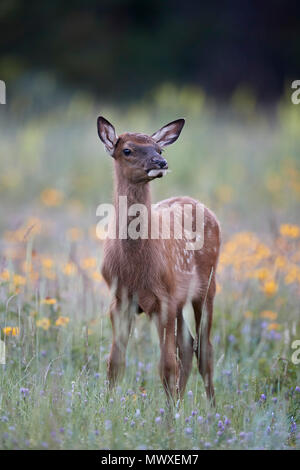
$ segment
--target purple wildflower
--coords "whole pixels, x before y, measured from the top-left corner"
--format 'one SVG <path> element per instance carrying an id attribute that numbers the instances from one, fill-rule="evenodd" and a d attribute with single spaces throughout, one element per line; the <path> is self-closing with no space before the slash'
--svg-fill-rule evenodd
<path id="1" fill-rule="evenodd" d="M 105 428 L 106 430 L 110 430 L 112 428 L 112 424 L 111 420 L 106 420 L 105 423 Z"/>

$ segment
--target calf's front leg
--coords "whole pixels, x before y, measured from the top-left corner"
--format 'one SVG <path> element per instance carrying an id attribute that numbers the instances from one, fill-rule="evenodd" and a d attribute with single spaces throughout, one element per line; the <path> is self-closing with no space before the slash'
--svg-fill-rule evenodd
<path id="1" fill-rule="evenodd" d="M 130 304 L 124 305 L 119 300 L 115 299 L 112 304 L 110 310 L 110 317 L 112 325 L 113 335 L 113 339 L 108 362 L 108 379 L 110 388 L 113 388 L 117 381 L 123 377 L 125 368 L 126 350 L 134 319 L 134 312 Z"/>

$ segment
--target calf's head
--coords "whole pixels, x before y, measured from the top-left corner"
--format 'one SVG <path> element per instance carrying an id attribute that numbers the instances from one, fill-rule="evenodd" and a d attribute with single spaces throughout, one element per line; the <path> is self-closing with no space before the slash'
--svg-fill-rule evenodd
<path id="1" fill-rule="evenodd" d="M 136 184 L 141 183 L 146 183 L 154 179 L 164 176 L 168 168 L 168 163 L 162 156 L 162 148 L 171 144 L 177 140 L 185 123 L 185 119 L 178 119 L 166 125 L 150 136 L 144 134 L 134 133 L 124 133 L 118 137 L 113 126 L 103 117 L 99 117 L 97 121 L 98 131 L 99 136 L 104 145 L 107 152 L 115 159 L 115 163 L 121 172 L 122 177 L 128 180 L 128 182 Z"/>

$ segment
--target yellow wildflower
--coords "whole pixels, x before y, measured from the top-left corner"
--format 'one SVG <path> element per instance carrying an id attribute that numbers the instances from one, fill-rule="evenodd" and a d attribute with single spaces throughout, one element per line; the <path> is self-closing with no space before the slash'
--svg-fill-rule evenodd
<path id="1" fill-rule="evenodd" d="M 19 334 L 19 328 L 17 327 L 13 327 L 9 326 L 4 328 L 3 329 L 3 333 L 7 336 L 18 336 Z"/>
<path id="2" fill-rule="evenodd" d="M 42 258 L 42 266 L 46 269 L 51 269 L 53 267 L 54 263 L 53 259 L 46 257 L 48 258 Z"/>
<path id="3" fill-rule="evenodd" d="M 290 238 L 298 238 L 300 235 L 300 227 L 296 225 L 288 224 L 282 224 L 280 227 L 280 234 L 283 236 Z"/>
<path id="4" fill-rule="evenodd" d="M 81 229 L 76 227 L 71 227 L 67 232 L 67 236 L 69 240 L 73 241 L 77 241 L 83 238 L 83 233 Z"/>
<path id="5" fill-rule="evenodd" d="M 95 281 L 99 281 L 99 282 L 103 281 L 103 277 L 98 271 L 94 271 L 92 275 L 92 276 Z"/>
<path id="6" fill-rule="evenodd" d="M 54 298 L 46 297 L 46 298 L 42 300 L 42 304 L 53 305 L 57 303 L 57 300 Z"/>
<path id="7" fill-rule="evenodd" d="M 276 312 L 265 310 L 260 313 L 260 317 L 263 318 L 271 320 L 275 320 L 277 317 L 278 316 Z"/>
<path id="8" fill-rule="evenodd" d="M 281 325 L 277 323 L 270 323 L 267 328 L 269 330 L 279 330 L 281 327 Z"/>
<path id="9" fill-rule="evenodd" d="M 291 265 L 289 268 L 287 273 L 285 277 L 285 284 L 290 284 L 294 282 L 299 281 L 300 283 L 300 267 L 296 265 Z"/>
<path id="10" fill-rule="evenodd" d="M 70 321 L 69 317 L 60 316 L 60 318 L 59 316 L 55 323 L 56 326 L 66 326 L 69 322 Z"/>
<path id="11" fill-rule="evenodd" d="M 280 256 L 277 256 L 274 263 L 276 268 L 280 270 L 284 269 L 286 266 L 288 261 L 287 260 L 285 257 L 278 255 Z"/>
<path id="12" fill-rule="evenodd" d="M 25 285 L 26 283 L 26 278 L 20 275 L 16 274 L 13 277 L 13 282 L 16 287 L 18 286 Z"/>
<path id="13" fill-rule="evenodd" d="M 62 203 L 63 199 L 63 193 L 60 191 L 56 189 L 52 188 L 48 188 L 43 191 L 42 192 L 40 196 L 41 202 L 45 205 L 49 207 L 53 206 L 54 207 L 58 206 Z"/>
<path id="14" fill-rule="evenodd" d="M 51 324 L 51 323 L 49 318 L 43 317 L 45 318 L 43 318 L 39 320 L 37 320 L 36 325 L 36 326 L 45 330 L 48 330 Z"/>
<path id="15" fill-rule="evenodd" d="M 5 281 L 9 281 L 10 277 L 10 274 L 8 270 L 7 269 L 3 271 L 2 271 L 0 275 L 1 280 Z"/>
<path id="16" fill-rule="evenodd" d="M 71 262 L 70 262 L 66 264 L 65 264 L 62 270 L 63 270 L 63 273 L 68 276 L 72 276 L 76 274 L 77 269 L 75 264 Z"/>
<path id="17" fill-rule="evenodd" d="M 97 262 L 96 258 L 90 257 L 88 257 L 81 260 L 81 266 L 84 270 L 85 269 L 95 268 L 97 264 Z"/>
<path id="18" fill-rule="evenodd" d="M 256 269 L 251 277 L 253 277 L 260 280 L 265 280 L 271 277 L 271 271 L 267 268 L 263 267 L 265 268 L 262 268 Z"/>
<path id="19" fill-rule="evenodd" d="M 268 296 L 272 296 L 273 295 L 277 292 L 278 288 L 278 284 L 273 280 L 267 280 L 263 285 L 262 289 L 264 293 Z"/>

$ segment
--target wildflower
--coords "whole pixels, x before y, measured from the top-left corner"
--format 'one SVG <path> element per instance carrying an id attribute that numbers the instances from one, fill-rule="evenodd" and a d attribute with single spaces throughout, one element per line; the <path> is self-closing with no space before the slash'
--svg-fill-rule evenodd
<path id="1" fill-rule="evenodd" d="M 97 262 L 96 258 L 89 257 L 91 258 L 85 258 L 82 260 L 81 261 L 81 265 L 82 269 L 85 269 L 96 268 Z"/>
<path id="2" fill-rule="evenodd" d="M 50 324 L 50 319 L 45 317 L 41 319 L 36 321 L 36 326 L 45 330 L 45 331 L 49 329 L 51 322 Z"/>
<path id="3" fill-rule="evenodd" d="M 28 396 L 29 394 L 29 389 L 27 388 L 21 387 L 20 390 L 20 394 L 24 397 Z"/>
<path id="4" fill-rule="evenodd" d="M 297 425 L 295 421 L 292 421 L 291 426 L 291 433 L 295 433 L 297 429 Z"/>
<path id="5" fill-rule="evenodd" d="M 155 419 L 155 423 L 159 424 L 161 421 L 161 417 L 156 417 Z"/>
<path id="6" fill-rule="evenodd" d="M 278 284 L 273 280 L 267 280 L 263 285 L 262 289 L 264 293 L 268 296 L 272 296 L 273 295 L 277 292 L 278 288 Z"/>
<path id="7" fill-rule="evenodd" d="M 22 286 L 26 284 L 26 278 L 23 276 L 16 274 L 13 277 L 13 283 L 15 287 L 17 287 Z"/>
<path id="8" fill-rule="evenodd" d="M 163 408 L 160 408 L 160 414 L 163 415 L 164 415 L 165 411 Z"/>
<path id="9" fill-rule="evenodd" d="M 105 423 L 105 428 L 106 430 L 110 430 L 112 428 L 112 424 L 111 420 L 106 420 Z"/>
<path id="10" fill-rule="evenodd" d="M 272 311 L 266 310 L 265 310 L 260 313 L 260 317 L 263 318 L 271 320 L 275 320 L 277 317 L 277 313 Z"/>
<path id="11" fill-rule="evenodd" d="M 72 412 L 71 408 L 67 408 L 66 411 L 67 413 L 71 413 Z"/>
<path id="12" fill-rule="evenodd" d="M 253 276 L 251 276 L 262 281 L 269 279 L 271 276 L 271 271 L 267 268 L 263 267 L 265 268 L 260 268 L 254 271 Z"/>
<path id="13" fill-rule="evenodd" d="M 296 386 L 295 389 L 296 392 L 300 393 L 300 386 Z"/>
<path id="14" fill-rule="evenodd" d="M 276 404 L 278 400 L 277 397 L 273 397 L 272 399 L 273 403 L 275 403 Z"/>
<path id="15" fill-rule="evenodd" d="M 9 281 L 10 277 L 10 274 L 8 270 L 6 269 L 7 270 L 2 271 L 0 275 L 0 279 L 4 281 Z"/>
<path id="16" fill-rule="evenodd" d="M 132 420 L 130 423 L 130 426 L 133 427 L 135 426 L 135 421 Z"/>
<path id="17" fill-rule="evenodd" d="M 185 427 L 185 432 L 187 435 L 191 435 L 192 433 L 193 432 L 191 427 L 187 427 L 186 429 Z"/>
<path id="18" fill-rule="evenodd" d="M 175 417 L 176 420 L 180 418 L 180 414 L 178 412 L 177 414 L 176 412 Z"/>
<path id="19" fill-rule="evenodd" d="M 279 330 L 281 327 L 281 325 L 277 323 L 271 323 L 269 324 L 267 329 L 270 330 Z"/>
<path id="20" fill-rule="evenodd" d="M 138 410 L 137 408 L 135 415 L 137 417 L 139 417 L 141 413 L 139 408 Z"/>
<path id="21" fill-rule="evenodd" d="M 99 271 L 94 271 L 92 274 L 92 276 L 95 281 L 102 282 L 103 280 L 103 276 L 99 273 L 97 272 Z"/>
<path id="22" fill-rule="evenodd" d="M 236 339 L 234 335 L 232 334 L 231 333 L 228 337 L 229 342 L 233 344 L 236 342 Z"/>
<path id="23" fill-rule="evenodd" d="M 67 232 L 67 236 L 70 241 L 78 241 L 83 238 L 83 233 L 81 229 L 77 227 L 71 227 Z"/>
<path id="24" fill-rule="evenodd" d="M 54 305 L 58 302 L 57 301 L 55 298 L 47 297 L 44 299 L 43 299 L 41 303 L 43 304 L 50 305 Z"/>
<path id="25" fill-rule="evenodd" d="M 42 266 L 47 269 L 51 269 L 53 267 L 54 263 L 53 259 L 49 258 L 42 258 Z"/>
<path id="26" fill-rule="evenodd" d="M 229 426 L 231 423 L 231 421 L 228 417 L 224 416 L 224 424 L 225 426 Z"/>
<path id="27" fill-rule="evenodd" d="M 297 281 L 300 282 L 300 267 L 297 265 L 291 265 L 288 270 L 284 280 L 286 285 L 288 285 Z"/>
<path id="28" fill-rule="evenodd" d="M 71 262 L 69 262 L 64 265 L 62 269 L 63 273 L 67 276 L 74 276 L 76 274 L 77 270 L 77 268 L 75 264 Z"/>
<path id="29" fill-rule="evenodd" d="M 19 336 L 19 327 L 13 327 L 9 326 L 2 329 L 3 333 L 7 336 Z"/>
<path id="30" fill-rule="evenodd" d="M 52 188 L 48 188 L 44 190 L 43 190 L 40 196 L 40 199 L 42 203 L 46 206 L 50 207 L 54 207 L 58 206 L 62 203 L 63 197 L 63 193 L 60 191 L 56 189 Z"/>
<path id="31" fill-rule="evenodd" d="M 190 389 L 187 394 L 189 396 L 187 397 L 193 398 L 193 393 Z"/>
<path id="32" fill-rule="evenodd" d="M 280 234 L 285 237 L 292 238 L 298 238 L 300 235 L 300 227 L 296 225 L 288 224 L 282 224 L 280 227 Z"/>
<path id="33" fill-rule="evenodd" d="M 266 400 L 266 395 L 265 394 L 261 394 L 260 399 L 261 402 L 265 402 Z"/>
<path id="34" fill-rule="evenodd" d="M 198 416 L 197 420 L 198 422 L 199 423 L 203 422 L 203 417 L 202 416 Z"/>
<path id="35" fill-rule="evenodd" d="M 222 421 L 220 419 L 218 422 L 218 428 L 222 431 L 224 431 L 224 426 Z"/>
<path id="36" fill-rule="evenodd" d="M 59 316 L 56 321 L 55 324 L 57 326 L 66 326 L 69 322 L 70 321 L 69 317 Z"/>

